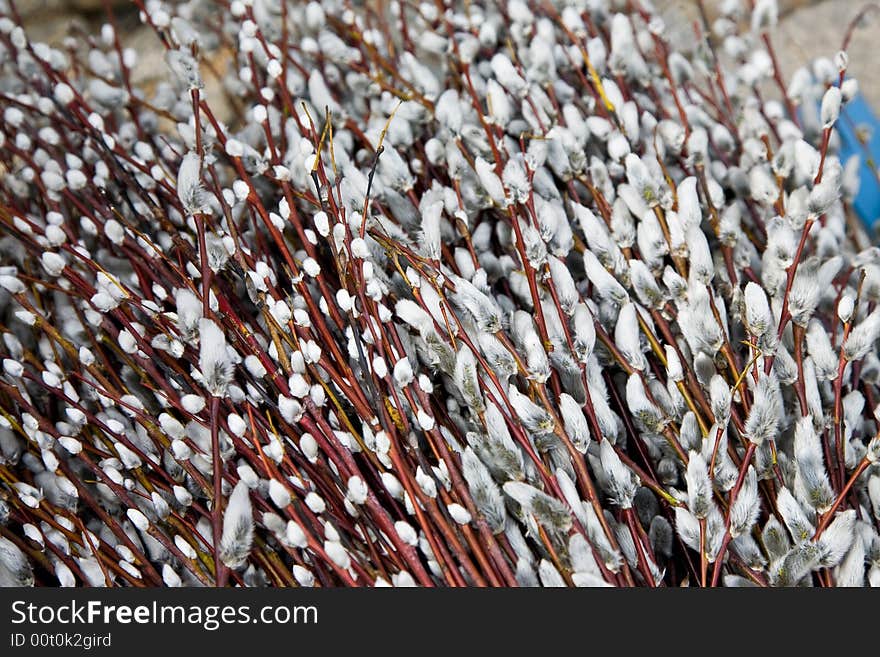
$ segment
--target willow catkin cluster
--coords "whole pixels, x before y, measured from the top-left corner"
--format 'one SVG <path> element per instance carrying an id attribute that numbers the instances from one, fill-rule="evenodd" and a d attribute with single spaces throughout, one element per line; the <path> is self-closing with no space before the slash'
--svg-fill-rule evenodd
<path id="1" fill-rule="evenodd" d="M 878 438 L 880 253 L 870 245 L 849 205 L 860 184 L 857 159 L 839 161 L 835 129 L 857 89 L 844 53 L 825 53 L 784 81 L 767 31 L 776 22 L 776 0 L 721 3 L 719 19 L 672 35 L 647 2 L 596 0 L 349 3 L 272 0 L 134 2 L 164 51 L 165 68 L 147 89 L 132 82 L 139 55 L 110 21 L 95 35 L 76 34 L 55 47 L 30 40 L 9 0 L 0 0 L 0 584 L 112 586 L 516 586 L 859 586 L 880 583 Z"/>

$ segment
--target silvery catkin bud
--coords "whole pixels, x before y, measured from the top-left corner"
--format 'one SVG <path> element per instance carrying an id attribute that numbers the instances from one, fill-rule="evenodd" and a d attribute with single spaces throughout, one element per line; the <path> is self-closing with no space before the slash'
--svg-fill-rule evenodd
<path id="1" fill-rule="evenodd" d="M 820 116 L 824 129 L 830 129 L 838 119 L 840 112 L 842 98 L 840 88 L 835 86 L 831 86 L 826 91 L 822 99 L 820 111 Z"/>

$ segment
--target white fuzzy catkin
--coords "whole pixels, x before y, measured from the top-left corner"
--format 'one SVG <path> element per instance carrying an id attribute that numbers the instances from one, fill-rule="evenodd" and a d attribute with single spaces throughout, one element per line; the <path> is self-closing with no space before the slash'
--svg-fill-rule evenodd
<path id="1" fill-rule="evenodd" d="M 222 531 L 220 543 L 220 558 L 227 567 L 235 568 L 243 564 L 250 552 L 253 542 L 254 522 L 249 490 L 244 482 L 240 481 L 235 487 L 227 501 L 223 516 Z"/>
<path id="2" fill-rule="evenodd" d="M 688 508 L 698 518 L 702 519 L 707 517 L 712 508 L 712 487 L 709 477 L 707 463 L 698 452 L 692 451 L 689 455 L 687 469 L 685 477 L 687 486 L 688 498 Z"/>
<path id="3" fill-rule="evenodd" d="M 837 120 L 840 114 L 842 98 L 840 88 L 835 86 L 830 86 L 826 91 L 822 98 L 820 112 L 820 119 L 825 129 L 831 128 Z"/>
<path id="4" fill-rule="evenodd" d="M 203 191 L 200 178 L 201 163 L 198 154 L 189 151 L 182 160 L 178 171 L 177 184 L 178 196 L 181 204 L 188 214 L 194 214 L 201 211 L 203 206 Z"/>
<path id="5" fill-rule="evenodd" d="M 753 335 L 757 337 L 763 336 L 772 325 L 772 316 L 766 294 L 762 288 L 755 283 L 750 281 L 746 284 L 744 296 L 745 312 L 744 322 L 748 331 Z"/>
<path id="6" fill-rule="evenodd" d="M 211 319 L 201 319 L 199 323 L 200 348 L 199 355 L 199 364 L 204 385 L 209 394 L 220 397 L 225 395 L 232 375 L 232 367 L 227 350 L 225 335 L 218 325 Z"/>
<path id="7" fill-rule="evenodd" d="M 587 420 L 579 404 L 572 396 L 563 392 L 559 399 L 560 410 L 564 424 L 566 433 L 569 437 L 576 449 L 582 453 L 586 453 L 590 444 L 590 432 Z"/>
<path id="8" fill-rule="evenodd" d="M 499 205 L 505 205 L 505 197 L 503 184 L 495 172 L 492 165 L 481 157 L 477 157 L 475 165 L 477 175 L 482 186 L 493 202 Z"/>
<path id="9" fill-rule="evenodd" d="M 503 499 L 497 485 L 493 480 L 487 468 L 469 446 L 465 451 L 462 458 L 462 473 L 467 483 L 475 505 L 493 531 L 499 531 L 504 527 L 506 514 Z"/>
<path id="10" fill-rule="evenodd" d="M 608 483 L 609 488 L 616 504 L 624 509 L 631 508 L 638 486 L 638 479 L 632 471 L 625 465 L 621 461 L 608 440 L 604 440 L 600 445 L 600 458 Z"/>
<path id="11" fill-rule="evenodd" d="M 0 537 L 0 586 L 9 587 L 27 587 L 33 585 L 33 573 L 29 562 L 25 555 L 16 544 L 4 537 Z"/>
<path id="12" fill-rule="evenodd" d="M 543 408 L 531 400 L 525 395 L 521 393 L 515 386 L 511 385 L 508 391 L 508 395 L 515 411 L 517 415 L 527 429 L 532 432 L 537 434 L 546 433 L 552 431 L 555 424 L 551 415 Z"/>
<path id="13" fill-rule="evenodd" d="M 773 377 L 762 377 L 755 387 L 753 404 L 745 423 L 745 435 L 752 442 L 759 445 L 768 440 L 775 438 L 777 429 L 781 419 L 780 415 L 782 410 L 778 384 Z"/>
<path id="14" fill-rule="evenodd" d="M 880 309 L 877 309 L 856 325 L 852 330 L 844 343 L 844 353 L 847 360 L 854 361 L 862 359 L 875 344 L 880 334 Z"/>
<path id="15" fill-rule="evenodd" d="M 638 311 L 634 303 L 626 303 L 621 308 L 617 317 L 614 336 L 616 344 L 632 368 L 641 371 L 647 367 L 647 361 L 642 353 L 640 331 L 638 321 Z"/>
<path id="16" fill-rule="evenodd" d="M 441 251 L 440 243 L 441 239 L 440 222 L 443 209 L 443 204 L 440 200 L 428 205 L 422 212 L 422 247 L 425 254 L 428 258 L 435 260 L 439 259 Z"/>
<path id="17" fill-rule="evenodd" d="M 522 506 L 524 511 L 533 515 L 537 521 L 547 529 L 555 531 L 565 531 L 571 526 L 571 517 L 560 501 L 527 484 L 520 482 L 509 482 L 503 485 L 504 492 Z"/>

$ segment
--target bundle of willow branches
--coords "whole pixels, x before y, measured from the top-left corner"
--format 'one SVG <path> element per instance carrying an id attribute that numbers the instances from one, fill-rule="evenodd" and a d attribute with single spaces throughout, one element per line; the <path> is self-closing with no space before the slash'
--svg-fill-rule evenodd
<path id="1" fill-rule="evenodd" d="M 110 18 L 98 35 L 69 38 L 59 48 L 29 40 L 11 0 L 0 0 L 0 360 L 0 583 L 18 585 L 193 586 L 680 586 L 880 585 L 879 489 L 880 259 L 848 205 L 859 187 L 857 158 L 841 163 L 834 128 L 857 89 L 844 51 L 818 59 L 784 82 L 767 31 L 776 21 L 775 0 L 723 3 L 719 19 L 682 28 L 675 40 L 645 0 L 290 2 L 286 0 L 134 1 L 164 47 L 167 69 L 149 90 L 131 82 L 138 57 Z"/>

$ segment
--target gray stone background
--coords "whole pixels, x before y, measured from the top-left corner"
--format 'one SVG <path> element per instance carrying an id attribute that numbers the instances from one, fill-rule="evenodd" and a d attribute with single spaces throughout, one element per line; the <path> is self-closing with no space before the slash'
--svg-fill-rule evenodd
<path id="1" fill-rule="evenodd" d="M 770 35 L 786 82 L 797 68 L 820 56 L 831 58 L 840 48 L 849 25 L 861 10 L 872 3 L 867 0 L 779 0 L 779 25 Z M 848 74 L 859 79 L 860 89 L 876 112 L 880 115 L 880 70 L 877 66 L 875 48 L 880 39 L 880 7 L 877 11 L 870 12 L 855 30 L 848 49 L 849 63 Z M 654 4 L 661 10 L 668 26 L 687 24 L 699 17 L 696 0 L 655 0 Z M 721 4 L 721 0 L 704 0 L 710 20 L 717 17 L 716 7 Z M 740 0 L 744 6 L 748 0 Z"/>
<path id="2" fill-rule="evenodd" d="M 832 57 L 840 47 L 849 23 L 869 1 L 865 0 L 779 0 L 780 22 L 772 37 L 786 81 L 795 69 L 817 56 Z M 76 23 L 93 30 L 106 20 L 103 0 L 18 0 L 17 4 L 34 39 L 58 43 Z M 880 11 L 870 14 L 867 21 L 856 31 L 849 48 L 850 74 L 858 78 L 863 92 L 871 104 L 880 111 L 880 68 L 875 65 L 874 44 L 880 42 Z M 150 29 L 139 24 L 133 3 L 129 0 L 109 0 L 119 16 L 120 31 L 126 45 L 136 48 L 141 54 L 140 62 L 134 73 L 137 82 L 147 82 L 151 76 L 162 69 L 158 41 Z M 654 5 L 661 10 L 669 27 L 689 33 L 691 23 L 698 15 L 696 0 L 654 0 Z M 710 19 L 715 18 L 720 0 L 704 0 Z"/>

